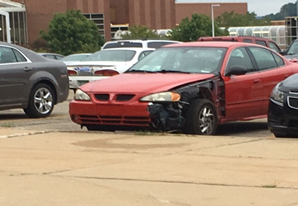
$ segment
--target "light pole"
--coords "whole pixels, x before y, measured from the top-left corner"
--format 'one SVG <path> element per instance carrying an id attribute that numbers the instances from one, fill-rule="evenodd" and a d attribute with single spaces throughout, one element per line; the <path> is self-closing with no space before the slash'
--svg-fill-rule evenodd
<path id="1" fill-rule="evenodd" d="M 213 7 L 218 7 L 221 5 L 219 4 L 211 4 L 211 11 L 212 25 L 212 37 L 214 37 L 214 18 Z"/>

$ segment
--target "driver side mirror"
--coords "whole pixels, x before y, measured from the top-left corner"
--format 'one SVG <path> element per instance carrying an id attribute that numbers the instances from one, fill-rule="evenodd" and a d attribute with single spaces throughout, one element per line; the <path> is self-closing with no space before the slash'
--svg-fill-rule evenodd
<path id="1" fill-rule="evenodd" d="M 244 67 L 239 65 L 234 65 L 236 66 L 232 66 L 228 68 L 226 73 L 225 76 L 238 75 L 243 75 L 247 73 L 247 68 Z"/>

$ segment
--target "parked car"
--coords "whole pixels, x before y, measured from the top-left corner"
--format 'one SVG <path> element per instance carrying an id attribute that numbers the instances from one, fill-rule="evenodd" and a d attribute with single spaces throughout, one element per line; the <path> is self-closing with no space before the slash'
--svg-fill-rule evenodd
<path id="1" fill-rule="evenodd" d="M 297 63 L 298 59 L 298 39 L 297 39 L 293 41 L 292 42 L 284 53 L 285 58 L 289 59 L 290 60 L 297 59 L 295 60 Z"/>
<path id="2" fill-rule="evenodd" d="M 91 55 L 93 53 L 74 53 L 76 54 L 71 54 L 66 56 L 61 59 L 61 61 L 62 61 L 66 64 L 71 64 L 76 63 L 83 60 Z"/>
<path id="3" fill-rule="evenodd" d="M 277 84 L 272 91 L 270 97 L 268 113 L 268 127 L 271 132 L 277 137 L 298 137 L 298 73 L 291 76 Z"/>
<path id="4" fill-rule="evenodd" d="M 69 63 L 67 65 L 70 84 L 69 82 L 70 89 L 75 90 L 84 84 L 92 81 L 99 80 L 122 73 L 125 71 L 137 62 L 156 49 L 152 49 L 134 48 L 114 48 L 116 49 L 103 50 L 96 52 L 88 57 L 79 62 Z"/>
<path id="5" fill-rule="evenodd" d="M 49 59 L 60 60 L 65 57 L 64 56 L 64 55 L 53 53 L 37 53 L 40 55 L 44 57 Z"/>
<path id="6" fill-rule="evenodd" d="M 104 80 L 86 84 L 76 91 L 74 99 L 70 103 L 69 113 L 72 121 L 90 130 L 112 130 L 132 127 L 137 128 L 153 128 L 161 131 L 180 130 L 186 133 L 210 135 L 216 134 L 218 125 L 228 122 L 242 120 L 249 120 L 267 117 L 268 103 L 271 91 L 276 84 L 290 75 L 298 72 L 298 65 L 287 60 L 282 56 L 271 49 L 255 44 L 239 42 L 190 42 L 186 43 L 167 45 L 155 51 L 124 73 Z"/>
<path id="7" fill-rule="evenodd" d="M 284 50 L 283 50 L 272 40 L 268 38 L 259 37 L 255 36 L 218 36 L 214 37 L 201 37 L 197 40 L 200 41 L 225 41 L 242 42 L 253 43 L 257 44 L 270 48 L 279 53 L 282 54 L 284 53 Z"/>
<path id="8" fill-rule="evenodd" d="M 46 117 L 50 115 L 54 108 L 55 104 L 65 101 L 67 99 L 69 91 L 69 83 L 66 65 L 61 61 L 56 61 L 47 59 L 36 53 L 20 46 L 1 42 L 0 45 L 0 91 L 1 95 L 0 104 L 0 110 L 19 108 L 22 108 L 29 117 Z"/>
<path id="9" fill-rule="evenodd" d="M 101 49 L 104 50 L 102 49 L 121 48 L 129 48 L 133 47 L 138 48 L 150 48 L 157 49 L 165 45 L 171 44 L 182 43 L 178 41 L 168 40 L 163 40 L 141 39 L 135 39 L 133 40 L 125 40 L 109 41 L 104 44 Z"/>

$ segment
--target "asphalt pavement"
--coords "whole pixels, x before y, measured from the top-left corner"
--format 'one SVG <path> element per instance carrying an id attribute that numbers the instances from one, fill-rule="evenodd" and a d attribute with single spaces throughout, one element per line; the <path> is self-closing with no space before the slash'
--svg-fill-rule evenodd
<path id="1" fill-rule="evenodd" d="M 271 134 L 266 137 L 197 136 L 195 135 L 140 133 L 124 132 L 114 133 L 74 131 L 72 132 L 36 130 L 12 127 L 0 127 L 0 205 L 7 206 L 105 206 L 220 206 L 246 206 L 250 205 L 291 206 L 298 205 L 298 180 L 297 176 L 298 164 L 298 139 L 276 139 Z"/>

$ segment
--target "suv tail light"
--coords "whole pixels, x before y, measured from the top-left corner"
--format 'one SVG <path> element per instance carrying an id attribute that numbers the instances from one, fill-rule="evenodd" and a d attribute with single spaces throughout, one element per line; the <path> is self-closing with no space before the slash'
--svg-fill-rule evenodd
<path id="1" fill-rule="evenodd" d="M 120 74 L 116 71 L 112 70 L 97 70 L 99 71 L 95 71 L 94 74 L 94 75 L 99 76 L 112 76 Z"/>
<path id="2" fill-rule="evenodd" d="M 68 70 L 68 75 L 71 76 L 76 76 L 77 74 L 77 72 L 73 70 Z"/>

